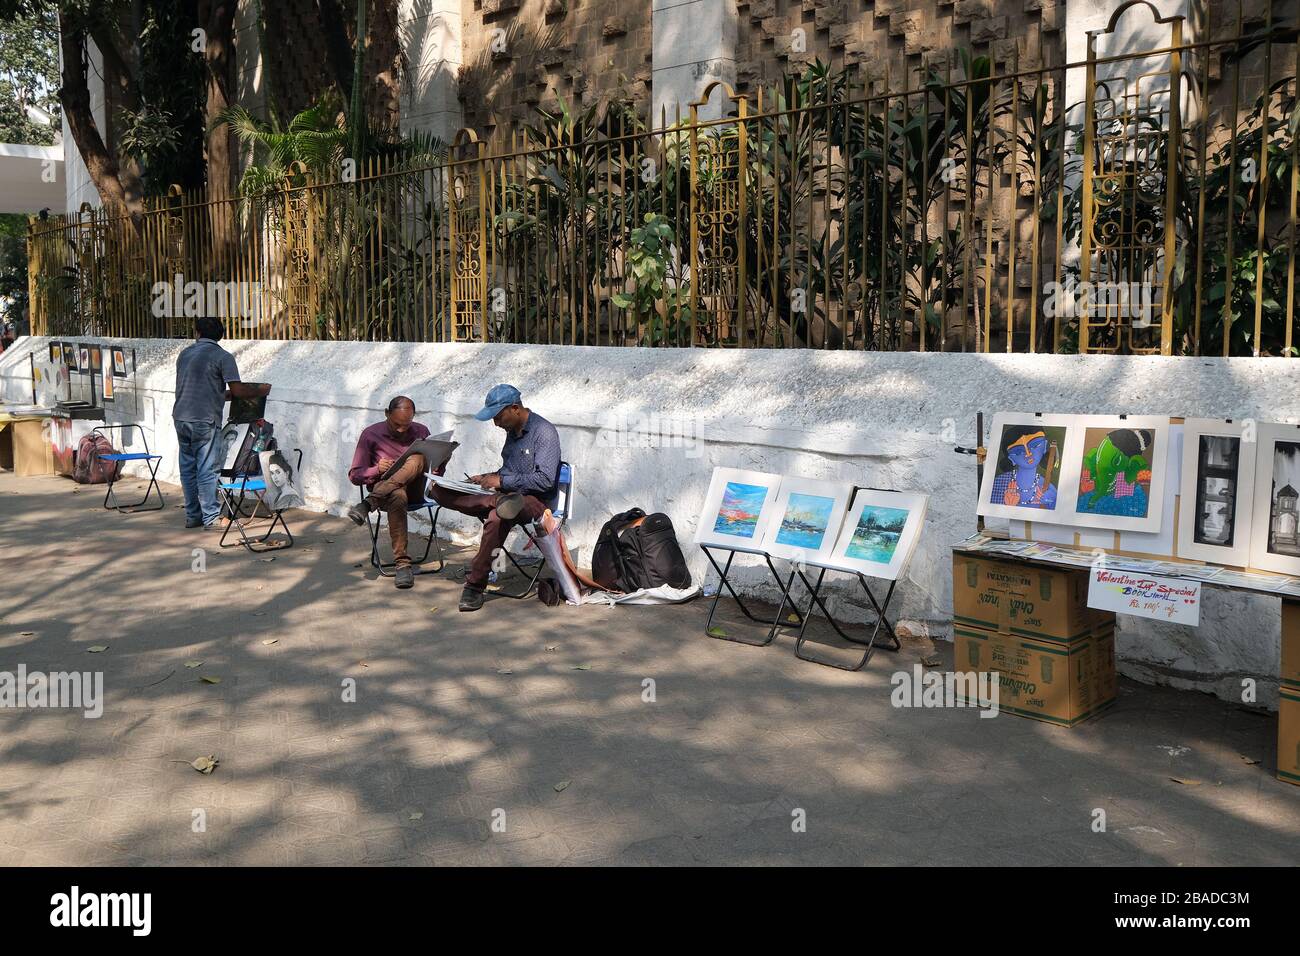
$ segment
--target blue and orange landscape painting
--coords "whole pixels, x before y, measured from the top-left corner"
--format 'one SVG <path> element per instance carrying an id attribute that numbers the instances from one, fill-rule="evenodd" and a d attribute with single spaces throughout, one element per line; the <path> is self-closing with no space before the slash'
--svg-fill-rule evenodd
<path id="1" fill-rule="evenodd" d="M 752 538 L 765 500 L 769 490 L 766 486 L 731 482 L 727 482 L 714 526 L 715 533 L 745 538 Z"/>
<path id="2" fill-rule="evenodd" d="M 828 522 L 835 502 L 833 498 L 821 496 L 793 493 L 789 497 L 785 513 L 776 539 L 777 543 L 819 551 L 826 533 Z"/>

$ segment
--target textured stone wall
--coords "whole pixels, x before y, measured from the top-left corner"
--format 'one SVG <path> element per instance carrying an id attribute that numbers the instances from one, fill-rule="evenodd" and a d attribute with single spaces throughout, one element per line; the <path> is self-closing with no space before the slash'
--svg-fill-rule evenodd
<path id="1" fill-rule="evenodd" d="M 1060 64 L 1061 32 L 1064 22 L 1064 0 L 958 0 L 946 3 L 926 3 L 919 0 L 737 0 L 741 16 L 738 61 L 738 81 L 742 89 L 750 89 L 817 60 L 859 70 L 865 77 L 882 77 L 887 66 L 893 80 L 913 73 L 929 63 L 946 63 L 949 51 L 968 47 L 992 56 L 999 64 L 1011 65 L 1017 58 L 1021 69 Z"/>
<path id="2" fill-rule="evenodd" d="M 484 136 L 531 117 L 535 106 L 553 107 L 562 99 L 571 105 L 587 106 L 617 90 L 648 109 L 652 50 L 650 1 L 614 4 L 595 0 L 462 0 L 464 64 L 460 72 L 460 95 L 467 125 Z"/>

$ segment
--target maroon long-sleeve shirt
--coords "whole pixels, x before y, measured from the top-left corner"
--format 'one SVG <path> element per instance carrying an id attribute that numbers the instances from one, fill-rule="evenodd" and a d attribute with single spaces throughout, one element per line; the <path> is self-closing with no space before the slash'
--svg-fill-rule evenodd
<path id="1" fill-rule="evenodd" d="M 377 466 L 379 460 L 386 457 L 395 461 L 415 442 L 430 437 L 428 427 L 413 421 L 403 436 L 397 437 L 391 434 L 387 421 L 381 421 L 364 429 L 359 437 L 352 463 L 348 473 L 350 481 L 355 485 L 370 485 L 377 481 L 382 474 Z"/>

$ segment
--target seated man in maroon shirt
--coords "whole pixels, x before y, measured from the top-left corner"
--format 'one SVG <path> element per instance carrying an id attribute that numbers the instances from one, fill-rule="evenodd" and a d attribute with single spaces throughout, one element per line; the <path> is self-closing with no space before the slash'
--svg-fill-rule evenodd
<path id="1" fill-rule="evenodd" d="M 390 400 L 385 419 L 364 429 L 358 440 L 349 474 L 351 483 L 368 487 L 371 493 L 346 513 L 358 525 L 364 524 L 370 511 L 381 510 L 387 513 L 395 564 L 395 586 L 403 589 L 413 587 L 414 575 L 408 551 L 408 501 L 424 501 L 426 461 L 420 453 L 411 454 L 394 473 L 386 474 L 414 442 L 427 438 L 430 433 L 424 425 L 413 421 L 416 411 L 413 401 L 404 395 Z"/>

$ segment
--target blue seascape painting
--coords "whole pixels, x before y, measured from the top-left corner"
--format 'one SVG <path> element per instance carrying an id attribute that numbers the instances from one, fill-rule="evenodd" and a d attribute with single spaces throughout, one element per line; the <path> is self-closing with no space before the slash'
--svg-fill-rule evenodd
<path id="1" fill-rule="evenodd" d="M 829 497 L 792 493 L 789 497 L 785 514 L 776 538 L 777 543 L 815 551 L 820 549 L 827 530 L 827 526 L 835 501 Z"/>

